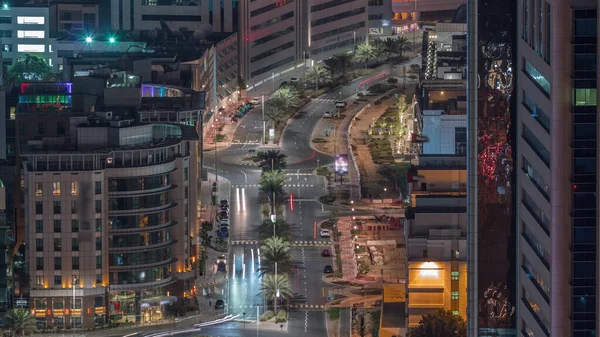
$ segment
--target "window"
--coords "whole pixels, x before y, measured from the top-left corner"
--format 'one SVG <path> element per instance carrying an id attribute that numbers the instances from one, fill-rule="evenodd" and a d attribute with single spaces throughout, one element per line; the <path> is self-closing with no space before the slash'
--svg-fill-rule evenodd
<path id="1" fill-rule="evenodd" d="M 536 286 L 541 292 L 546 300 L 549 301 L 550 287 L 541 274 L 539 274 L 533 266 L 524 255 L 522 256 L 523 262 L 522 267 L 525 272 L 527 276 Z"/>
<path id="2" fill-rule="evenodd" d="M 97 269 L 101 269 L 102 267 L 102 256 L 96 256 L 96 267 Z"/>
<path id="3" fill-rule="evenodd" d="M 12 24 L 12 17 L 10 16 L 0 16 L 0 24 Z"/>
<path id="4" fill-rule="evenodd" d="M 53 225 L 54 233 L 60 233 L 62 230 L 62 223 L 60 219 L 54 219 L 53 221 Z"/>
<path id="5" fill-rule="evenodd" d="M 294 0 L 279 0 L 274 3 L 272 3 L 268 5 L 255 10 L 251 12 L 250 13 L 250 17 L 254 17 L 272 10 L 274 9 L 294 2 Z"/>
<path id="6" fill-rule="evenodd" d="M 458 281 L 459 279 L 459 273 L 458 271 L 455 271 L 451 272 L 451 280 L 454 281 Z"/>
<path id="7" fill-rule="evenodd" d="M 527 192 L 523 188 L 522 193 L 522 202 L 523 204 L 533 216 L 537 221 L 545 232 L 549 233 L 551 222 L 548 215 L 537 205 Z"/>
<path id="8" fill-rule="evenodd" d="M 43 258 L 44 257 L 36 257 L 36 270 L 43 270 L 44 263 Z M 43 283 L 43 280 L 42 281 Z"/>
<path id="9" fill-rule="evenodd" d="M 44 228 L 43 224 L 43 220 L 35 220 L 36 229 L 36 233 L 43 233 Z"/>
<path id="10" fill-rule="evenodd" d="M 549 193 L 550 186 L 541 176 L 538 172 L 525 157 L 521 158 L 523 163 L 522 168 L 523 171 L 534 185 L 547 200 L 551 199 L 548 193 Z"/>
<path id="11" fill-rule="evenodd" d="M 597 23 L 595 19 L 575 19 L 574 22 L 574 35 L 577 36 L 596 36 L 597 34 Z"/>
<path id="12" fill-rule="evenodd" d="M 313 27 L 325 24 L 329 24 L 334 21 L 342 20 L 343 19 L 365 13 L 366 10 L 365 7 L 361 7 L 355 9 L 340 13 L 322 18 L 315 20 L 312 21 L 311 24 Z"/>
<path id="13" fill-rule="evenodd" d="M 53 185 L 53 195 L 58 196 L 62 193 L 61 192 L 60 182 L 54 182 Z"/>
<path id="14" fill-rule="evenodd" d="M 57 270 L 61 270 L 62 266 L 62 261 L 61 257 L 54 257 L 54 269 Z"/>
<path id="15" fill-rule="evenodd" d="M 252 72 L 251 76 L 257 76 L 264 73 L 268 72 L 274 69 L 294 61 L 294 56 L 290 56 L 289 58 L 283 59 L 272 64 L 262 68 L 253 72 Z"/>
<path id="16" fill-rule="evenodd" d="M 95 240 L 96 250 L 102 250 L 102 238 L 100 237 L 96 237 Z"/>
<path id="17" fill-rule="evenodd" d="M 78 189 L 77 182 L 71 182 L 71 195 L 76 196 L 78 193 Z"/>
<path id="18" fill-rule="evenodd" d="M 459 298 L 459 292 L 457 291 L 452 291 L 451 294 L 451 300 L 458 300 Z"/>
<path id="19" fill-rule="evenodd" d="M 38 196 L 42 196 L 43 194 L 43 183 L 35 183 L 35 195 Z"/>
<path id="20" fill-rule="evenodd" d="M 43 31 L 36 31 L 22 30 L 18 30 L 17 33 L 17 37 L 20 38 L 41 38 L 41 39 L 45 38 L 45 32 Z"/>
<path id="21" fill-rule="evenodd" d="M 101 213 L 102 211 L 102 200 L 95 200 L 95 212 L 97 213 Z"/>
<path id="22" fill-rule="evenodd" d="M 0 30 L 0 38 L 8 38 L 12 37 L 12 31 L 10 30 Z"/>
<path id="23" fill-rule="evenodd" d="M 54 285 L 58 286 L 62 285 L 62 277 L 59 275 L 55 275 L 54 278 Z M 57 300 L 56 298 L 55 300 Z"/>
<path id="24" fill-rule="evenodd" d="M 61 251 L 62 249 L 61 238 L 54 238 L 54 251 Z"/>
<path id="25" fill-rule="evenodd" d="M 45 52 L 45 45 L 43 44 L 18 44 L 17 47 L 17 51 L 21 53 L 41 53 Z"/>
<path id="26" fill-rule="evenodd" d="M 452 311 L 452 313 L 454 316 L 458 316 L 459 315 L 459 311 Z"/>
<path id="27" fill-rule="evenodd" d="M 79 251 L 79 243 L 78 238 L 73 238 L 71 239 L 72 243 L 72 251 Z"/>
<path id="28" fill-rule="evenodd" d="M 362 21 L 357 23 L 346 26 L 339 28 L 330 30 L 322 33 L 316 34 L 311 36 L 311 41 L 316 41 L 328 38 L 329 37 L 349 32 L 353 32 L 355 30 L 365 27 L 366 24 L 365 21 Z"/>
<path id="29" fill-rule="evenodd" d="M 184 170 L 184 181 L 188 181 L 188 177 L 189 175 L 188 171 L 189 171 L 188 167 L 185 167 Z"/>
<path id="30" fill-rule="evenodd" d="M 266 21 L 260 24 L 252 26 L 250 29 L 253 31 L 259 30 L 280 22 L 290 18 L 294 17 L 294 13 L 295 12 L 291 11 L 282 15 L 278 18 L 274 18 Z"/>
<path id="31" fill-rule="evenodd" d="M 45 18 L 43 17 L 38 17 L 22 16 L 18 16 L 17 19 L 17 23 L 20 24 L 37 24 L 41 25 L 45 24 Z"/>
<path id="32" fill-rule="evenodd" d="M 73 233 L 74 231 L 74 233 L 79 231 L 79 223 L 77 219 L 72 219 L 71 222 L 71 227 Z"/>
<path id="33" fill-rule="evenodd" d="M 467 140 L 466 127 L 456 127 L 455 130 L 455 154 L 459 155 L 463 155 L 466 154 Z"/>
<path id="34" fill-rule="evenodd" d="M 71 214 L 76 214 L 77 206 L 76 201 L 71 201 Z"/>
<path id="35" fill-rule="evenodd" d="M 290 41 L 290 42 L 283 44 L 279 46 L 266 51 L 255 56 L 251 58 L 250 62 L 252 63 L 273 55 L 285 50 L 293 47 L 294 45 L 294 41 Z M 187 169 L 189 168 L 184 168 L 187 178 Z"/>
<path id="36" fill-rule="evenodd" d="M 43 202 L 41 201 L 36 201 L 35 204 L 35 208 L 36 214 L 43 214 Z"/>
<path id="37" fill-rule="evenodd" d="M 38 285 L 43 286 L 44 284 L 44 277 L 42 276 L 36 276 L 36 285 Z M 37 310 L 37 307 L 36 308 Z"/>
<path id="38" fill-rule="evenodd" d="M 102 274 L 96 274 L 96 283 L 98 284 L 102 284 Z M 99 302 L 102 303 L 102 301 Z M 101 304 L 100 306 L 102 306 Z"/>
<path id="39" fill-rule="evenodd" d="M 541 89 L 546 96 L 550 96 L 550 83 L 546 79 L 528 60 L 524 59 L 524 63 L 523 70 L 526 75 Z"/>
<path id="40" fill-rule="evenodd" d="M 97 195 L 102 193 L 102 182 L 100 181 L 95 181 L 95 194 Z"/>
<path id="41" fill-rule="evenodd" d="M 39 238 L 37 238 L 35 242 L 36 242 L 36 251 L 40 252 L 43 251 L 43 239 Z"/>
<path id="42" fill-rule="evenodd" d="M 589 89 L 581 89 L 577 88 L 572 90 L 574 90 L 573 96 L 574 100 L 574 105 L 579 106 L 596 106 L 597 100 L 596 96 L 597 94 L 597 88 Z"/>
<path id="43" fill-rule="evenodd" d="M 549 167 L 550 163 L 551 154 L 550 153 L 541 142 L 530 129 L 523 125 L 522 137 L 526 142 L 533 150 L 547 167 Z"/>
<path id="44" fill-rule="evenodd" d="M 39 122 L 37 128 L 38 126 L 38 133 L 41 135 L 45 135 L 46 131 L 46 124 L 41 122 Z"/>
<path id="45" fill-rule="evenodd" d="M 523 229 L 522 235 L 525 239 L 531 248 L 533 249 L 537 256 L 549 270 L 549 263 L 551 256 L 545 248 L 542 243 L 537 240 L 537 239 L 526 224 L 522 223 Z"/>
<path id="46" fill-rule="evenodd" d="M 164 15 L 142 15 L 142 20 L 145 21 L 160 21 L 158 20 L 170 21 L 185 22 L 183 21 L 192 22 L 201 22 L 202 20 L 201 16 L 199 15 L 166 15 L 162 14 Z"/>
<path id="47" fill-rule="evenodd" d="M 2 44 L 1 47 L 4 52 L 11 52 L 13 51 L 12 44 Z"/>
<path id="48" fill-rule="evenodd" d="M 532 117 L 550 134 L 550 118 L 546 114 L 523 89 L 523 100 L 522 104 L 530 112 Z"/>
<path id="49" fill-rule="evenodd" d="M 80 298 L 76 298 L 74 303 L 74 307 L 72 308 L 77 309 L 82 309 L 82 299 Z"/>
<path id="50" fill-rule="evenodd" d="M 102 232 L 102 220 L 101 218 L 97 218 L 96 220 L 95 218 L 95 231 L 98 232 Z"/>
<path id="51" fill-rule="evenodd" d="M 72 269 L 74 270 L 78 270 L 79 268 L 79 258 L 78 256 L 74 256 L 73 258 L 72 256 Z"/>
<path id="52" fill-rule="evenodd" d="M 254 47 L 270 41 L 280 37 L 288 34 L 294 32 L 294 26 L 291 26 L 287 28 L 261 38 L 251 42 L 251 46 Z"/>
<path id="53" fill-rule="evenodd" d="M 56 214 L 61 214 L 61 202 L 59 201 L 54 201 L 53 204 L 53 213 Z"/>

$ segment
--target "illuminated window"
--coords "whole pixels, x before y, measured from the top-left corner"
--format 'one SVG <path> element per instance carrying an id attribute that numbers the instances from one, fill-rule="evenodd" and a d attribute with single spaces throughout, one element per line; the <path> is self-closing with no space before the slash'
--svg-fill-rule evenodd
<path id="1" fill-rule="evenodd" d="M 53 185 L 53 195 L 57 196 L 61 194 L 61 191 L 60 182 L 54 182 Z"/>
<path id="2" fill-rule="evenodd" d="M 51 58 L 49 59 L 48 60 L 49 66 L 53 66 L 53 63 Z"/>
<path id="3" fill-rule="evenodd" d="M 577 106 L 596 106 L 597 104 L 596 93 L 597 95 L 597 89 L 593 88 L 594 89 L 574 89 L 574 93 L 573 96 L 574 100 L 574 104 Z"/>
<path id="4" fill-rule="evenodd" d="M 550 93 L 550 84 L 546 78 L 540 73 L 538 69 L 533 66 L 528 60 L 524 60 L 523 70 L 528 77 L 548 96 Z"/>
<path id="5" fill-rule="evenodd" d="M 36 276 L 36 285 L 44 285 L 44 280 L 43 276 Z M 45 305 L 44 306 L 45 308 Z"/>
<path id="6" fill-rule="evenodd" d="M 18 30 L 17 33 L 18 38 L 45 38 L 45 32 L 43 31 L 36 31 L 22 30 Z"/>
<path id="7" fill-rule="evenodd" d="M 17 19 L 17 23 L 20 24 L 37 24 L 41 25 L 45 24 L 45 18 L 43 17 L 36 17 L 22 16 L 18 16 Z"/>
<path id="8" fill-rule="evenodd" d="M 457 291 L 452 291 L 451 294 L 451 300 L 458 300 L 459 298 L 459 292 Z"/>
<path id="9" fill-rule="evenodd" d="M 459 311 L 452 311 L 452 314 L 456 316 L 460 315 L 459 314 Z"/>
<path id="10" fill-rule="evenodd" d="M 17 51 L 20 52 L 45 52 L 45 45 L 41 45 L 23 44 L 18 44 L 17 47 Z"/>
<path id="11" fill-rule="evenodd" d="M 459 273 L 458 271 L 454 271 L 452 272 L 451 273 L 451 280 L 455 281 L 459 280 Z"/>
<path id="12" fill-rule="evenodd" d="M 42 196 L 43 194 L 43 183 L 35 183 L 35 195 L 38 196 Z"/>
<path id="13" fill-rule="evenodd" d="M 72 194 L 74 196 L 78 194 L 78 189 L 77 182 L 71 182 L 71 196 Z"/>
<path id="14" fill-rule="evenodd" d="M 10 107 L 10 118 L 11 120 L 15 120 L 16 118 L 16 107 Z"/>

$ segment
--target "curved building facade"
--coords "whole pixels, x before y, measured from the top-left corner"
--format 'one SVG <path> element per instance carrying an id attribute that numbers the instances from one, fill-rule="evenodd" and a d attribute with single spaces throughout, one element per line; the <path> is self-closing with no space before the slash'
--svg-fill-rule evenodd
<path id="1" fill-rule="evenodd" d="M 26 210 L 28 258 L 32 270 L 31 301 L 40 328 L 88 328 L 109 322 L 147 322 L 162 319 L 165 306 L 192 293 L 194 284 L 192 237 L 196 227 L 197 134 L 192 126 L 165 124 L 137 124 L 102 120 L 100 125 L 77 125 L 77 151 L 49 153 L 33 148 L 22 147 Z"/>

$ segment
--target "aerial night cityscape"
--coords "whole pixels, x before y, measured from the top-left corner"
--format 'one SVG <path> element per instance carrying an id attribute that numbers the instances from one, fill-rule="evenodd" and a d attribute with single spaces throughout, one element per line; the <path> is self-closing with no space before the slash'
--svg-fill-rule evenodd
<path id="1" fill-rule="evenodd" d="M 598 0 L 8 0 L 0 3 L 0 337 L 260 337 L 599 337 L 598 178 Z"/>

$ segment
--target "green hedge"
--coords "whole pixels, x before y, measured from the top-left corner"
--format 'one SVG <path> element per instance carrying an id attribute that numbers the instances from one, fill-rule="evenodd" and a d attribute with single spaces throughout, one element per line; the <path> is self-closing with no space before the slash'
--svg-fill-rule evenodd
<path id="1" fill-rule="evenodd" d="M 284 310 L 280 310 L 277 315 L 276 322 L 277 323 L 282 323 L 287 322 L 288 318 L 287 312 Z"/>
<path id="2" fill-rule="evenodd" d="M 265 311 L 260 317 L 259 320 L 263 322 L 268 320 L 274 317 L 274 315 L 273 311 L 267 310 L 269 311 Z"/>

